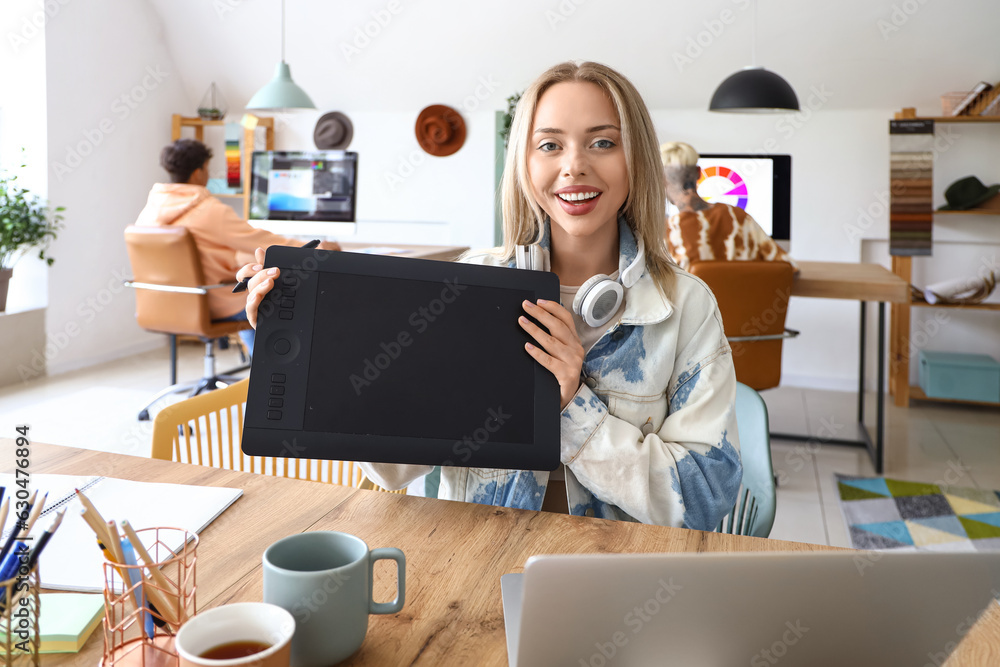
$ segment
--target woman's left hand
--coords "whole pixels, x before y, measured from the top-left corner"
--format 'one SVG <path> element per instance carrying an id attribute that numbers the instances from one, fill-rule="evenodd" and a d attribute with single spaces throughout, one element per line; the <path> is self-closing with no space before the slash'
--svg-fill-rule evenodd
<path id="1" fill-rule="evenodd" d="M 525 349 L 530 355 L 555 376 L 560 385 L 561 409 L 565 408 L 577 393 L 581 382 L 581 374 L 585 353 L 578 335 L 571 313 L 556 301 L 539 300 L 536 305 L 525 299 L 523 306 L 526 312 L 548 329 L 548 333 L 525 316 L 519 317 L 519 325 L 538 343 L 539 347 L 526 342 Z"/>

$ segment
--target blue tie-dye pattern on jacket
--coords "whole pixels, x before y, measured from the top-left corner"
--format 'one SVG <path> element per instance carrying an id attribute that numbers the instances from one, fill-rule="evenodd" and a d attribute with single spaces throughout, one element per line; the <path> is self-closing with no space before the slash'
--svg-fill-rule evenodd
<path id="1" fill-rule="evenodd" d="M 511 471 L 499 480 L 491 481 L 476 489 L 470 501 L 481 504 L 530 509 L 540 509 L 545 490 L 545 486 L 539 483 L 534 473 L 530 471 Z"/>
<path id="2" fill-rule="evenodd" d="M 733 509 L 733 500 L 737 496 L 742 477 L 742 466 L 740 455 L 729 441 L 728 431 L 723 433 L 719 446 L 712 448 L 707 455 L 701 455 L 692 451 L 676 463 L 676 470 L 670 470 L 672 488 L 683 498 L 684 510 L 684 527 L 693 529 L 710 531 L 715 529 L 721 519 Z M 682 486 L 678 476 L 686 481 Z"/>
<path id="3" fill-rule="evenodd" d="M 675 412 L 679 410 L 686 404 L 691 393 L 697 384 L 701 367 L 699 363 L 689 370 L 683 371 L 678 377 L 678 387 L 674 394 L 670 400 L 670 411 Z"/>

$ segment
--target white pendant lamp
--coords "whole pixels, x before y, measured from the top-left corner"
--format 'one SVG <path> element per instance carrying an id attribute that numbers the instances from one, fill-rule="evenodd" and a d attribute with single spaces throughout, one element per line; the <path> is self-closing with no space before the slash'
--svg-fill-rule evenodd
<path id="1" fill-rule="evenodd" d="M 316 109 L 315 105 L 307 93 L 292 80 L 289 66 L 285 61 L 285 1 L 281 1 L 281 60 L 276 66 L 273 78 L 255 93 L 246 106 L 247 110 L 269 110 L 276 111 L 286 109 Z"/>
<path id="2" fill-rule="evenodd" d="M 756 65 L 756 0 L 753 9 L 752 42 L 752 65 L 732 74 L 721 83 L 713 94 L 709 107 L 709 111 L 736 113 L 786 113 L 800 110 L 796 94 L 788 82 L 776 73 Z"/>

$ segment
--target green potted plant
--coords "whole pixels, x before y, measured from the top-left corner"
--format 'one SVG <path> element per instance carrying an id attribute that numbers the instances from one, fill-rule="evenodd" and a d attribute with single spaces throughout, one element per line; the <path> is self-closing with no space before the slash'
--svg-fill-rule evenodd
<path id="1" fill-rule="evenodd" d="M 17 176 L 0 172 L 0 313 L 5 310 L 9 283 L 14 265 L 29 251 L 37 249 L 39 258 L 51 265 L 54 260 L 45 254 L 49 245 L 56 237 L 62 226 L 64 207 L 50 208 L 47 202 L 17 183 Z"/>

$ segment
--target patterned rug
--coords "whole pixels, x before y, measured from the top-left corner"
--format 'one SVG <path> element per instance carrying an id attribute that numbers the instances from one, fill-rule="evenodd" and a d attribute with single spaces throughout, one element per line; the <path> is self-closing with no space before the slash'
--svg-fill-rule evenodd
<path id="1" fill-rule="evenodd" d="M 1000 491 L 984 491 L 973 488 L 909 482 L 887 478 L 864 478 L 836 474 L 843 516 L 849 531 L 853 547 L 857 549 L 892 549 L 946 551 L 985 551 L 1000 550 Z"/>

